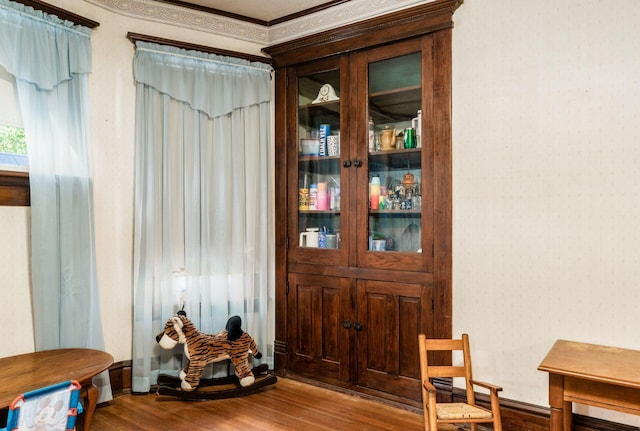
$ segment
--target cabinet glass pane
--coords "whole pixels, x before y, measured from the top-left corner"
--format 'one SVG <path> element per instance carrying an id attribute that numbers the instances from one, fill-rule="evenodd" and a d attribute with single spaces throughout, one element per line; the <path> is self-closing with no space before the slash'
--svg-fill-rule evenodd
<path id="1" fill-rule="evenodd" d="M 369 250 L 417 253 L 422 251 L 421 237 L 422 215 L 422 161 L 421 120 L 422 93 L 421 88 L 421 52 L 370 63 L 368 72 L 369 154 L 369 225 Z"/>
<path id="2" fill-rule="evenodd" d="M 339 69 L 298 77 L 298 186 L 299 194 L 298 217 L 299 247 L 336 248 L 341 247 L 340 228 L 340 211 L 341 207 L 340 188 L 340 78 Z"/>

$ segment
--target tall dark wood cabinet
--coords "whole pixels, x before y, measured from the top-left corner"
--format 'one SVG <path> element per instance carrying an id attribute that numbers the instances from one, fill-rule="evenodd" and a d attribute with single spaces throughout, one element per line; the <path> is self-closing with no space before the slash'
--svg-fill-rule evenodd
<path id="1" fill-rule="evenodd" d="M 420 332 L 432 337 L 451 337 L 451 36 L 454 13 L 462 0 L 437 0 L 430 3 L 264 49 L 275 61 L 276 117 L 276 371 L 415 405 L 421 400 L 417 338 Z"/>

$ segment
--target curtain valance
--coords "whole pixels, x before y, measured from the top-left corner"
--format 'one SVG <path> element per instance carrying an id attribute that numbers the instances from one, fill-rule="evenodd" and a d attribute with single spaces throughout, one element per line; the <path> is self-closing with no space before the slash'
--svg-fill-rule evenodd
<path id="1" fill-rule="evenodd" d="M 175 99 L 188 104 L 191 108 L 205 113 L 212 118 L 226 115 L 236 109 L 271 101 L 270 77 L 271 67 L 265 64 L 230 57 L 187 50 L 169 46 L 137 41 L 136 46 L 136 54 L 134 60 L 134 73 L 136 82 L 149 86 Z"/>
<path id="2" fill-rule="evenodd" d="M 58 19 L 57 17 L 18 3 L 7 0 L 0 0 L 0 64 L 18 79 L 29 82 L 44 90 L 52 90 L 61 82 L 69 80 L 73 74 L 82 74 L 91 72 L 91 46 L 90 41 L 91 29 Z"/>

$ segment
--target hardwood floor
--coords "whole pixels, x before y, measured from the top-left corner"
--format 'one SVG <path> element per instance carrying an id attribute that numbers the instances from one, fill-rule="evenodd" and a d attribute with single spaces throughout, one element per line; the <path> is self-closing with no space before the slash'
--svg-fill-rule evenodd
<path id="1" fill-rule="evenodd" d="M 313 431 L 317 430 L 344 431 L 385 430 L 423 431 L 422 415 L 378 402 L 310 385 L 286 378 L 279 378 L 277 383 L 251 395 L 237 398 L 196 402 L 192 402 L 151 394 L 118 396 L 112 401 L 98 406 L 93 418 L 91 429 L 95 431 L 142 430 L 190 431 L 295 430 Z"/>

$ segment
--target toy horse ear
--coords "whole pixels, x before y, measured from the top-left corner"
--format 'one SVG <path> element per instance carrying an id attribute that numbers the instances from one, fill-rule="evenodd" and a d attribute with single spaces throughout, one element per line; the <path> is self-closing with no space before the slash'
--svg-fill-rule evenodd
<path id="1" fill-rule="evenodd" d="M 242 324 L 240 316 L 232 316 L 228 321 L 226 327 L 228 334 L 228 341 L 235 341 L 243 335 L 243 332 L 241 328 L 241 324 Z"/>
<path id="2" fill-rule="evenodd" d="M 185 311 L 184 310 L 185 306 L 185 302 L 183 301 L 181 301 L 180 305 L 180 309 L 177 313 L 177 316 L 182 316 L 186 317 L 187 315 Z"/>

